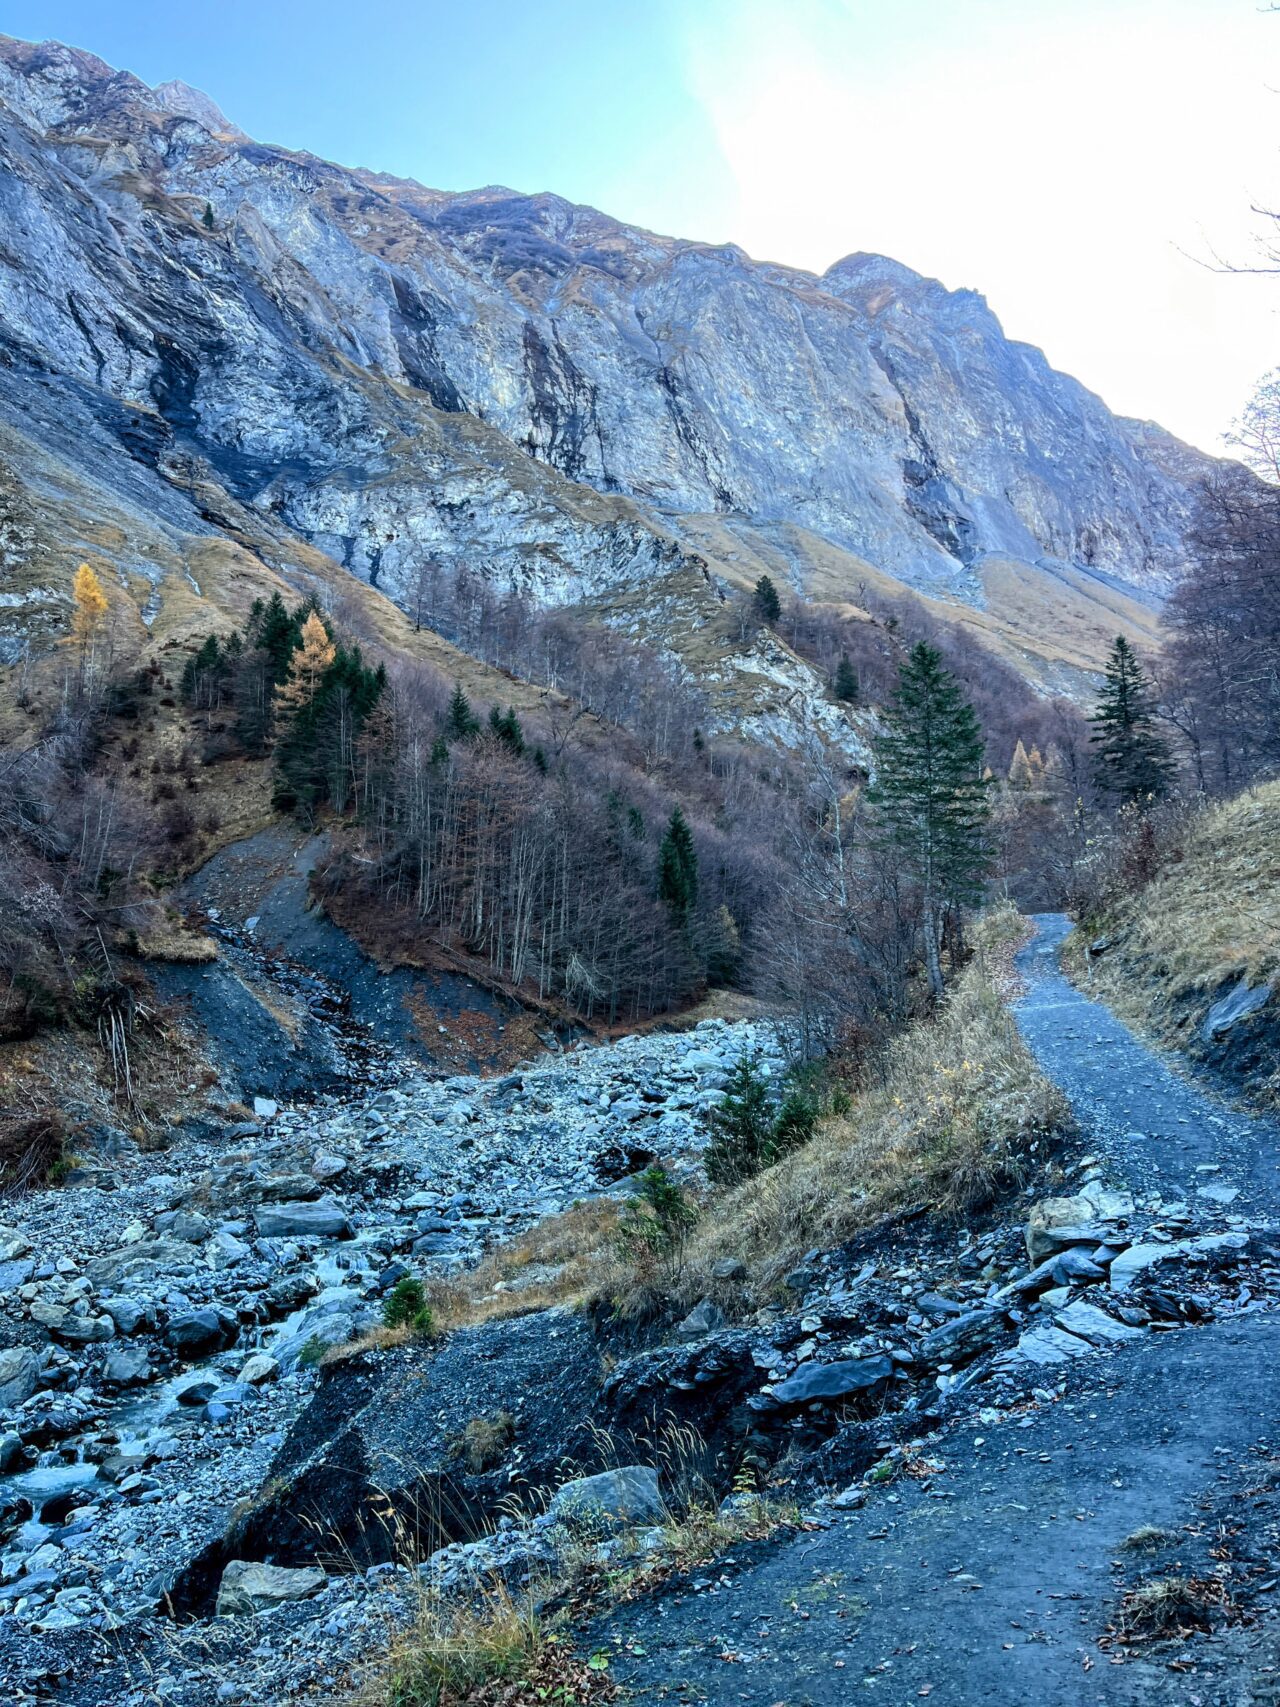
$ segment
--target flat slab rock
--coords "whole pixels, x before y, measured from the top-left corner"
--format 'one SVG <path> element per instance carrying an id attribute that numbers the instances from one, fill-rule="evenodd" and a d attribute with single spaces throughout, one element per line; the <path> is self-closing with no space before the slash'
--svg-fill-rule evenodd
<path id="1" fill-rule="evenodd" d="M 324 1570 L 315 1566 L 287 1568 L 251 1561 L 233 1560 L 224 1569 L 217 1596 L 216 1615 L 220 1617 L 249 1615 L 288 1602 L 309 1598 L 324 1589 L 328 1580 Z"/>
<path id="2" fill-rule="evenodd" d="M 886 1381 L 892 1376 L 894 1369 L 893 1361 L 885 1355 L 804 1366 L 774 1387 L 772 1396 L 777 1403 L 785 1405 L 818 1400 L 838 1400 Z"/>
<path id="3" fill-rule="evenodd" d="M 1124 1292 L 1144 1270 L 1166 1260 L 1191 1257 L 1219 1255 L 1228 1258 L 1241 1253 L 1248 1247 L 1249 1235 L 1242 1231 L 1233 1231 L 1162 1243 L 1153 1242 L 1131 1246 L 1115 1257 L 1110 1270 L 1110 1287 L 1113 1292 Z"/>

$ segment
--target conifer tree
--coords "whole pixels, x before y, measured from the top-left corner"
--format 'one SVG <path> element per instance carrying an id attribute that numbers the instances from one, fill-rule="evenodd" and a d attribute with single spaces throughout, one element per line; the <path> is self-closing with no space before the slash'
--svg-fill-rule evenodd
<path id="1" fill-rule="evenodd" d="M 109 603 L 98 576 L 88 563 L 81 563 L 74 574 L 72 591 L 73 605 L 69 643 L 76 649 L 81 692 L 88 691 L 95 672 L 97 643 L 109 612 Z"/>
<path id="2" fill-rule="evenodd" d="M 1168 745 L 1155 727 L 1155 696 L 1136 653 L 1123 636 L 1115 637 L 1106 667 L 1104 684 L 1096 712 L 1091 716 L 1095 782 L 1101 791 L 1122 803 L 1150 803 L 1167 795 L 1173 775 Z"/>
<path id="3" fill-rule="evenodd" d="M 665 903 L 674 921 L 682 924 L 686 922 L 696 902 L 698 889 L 697 857 L 692 834 L 679 805 L 674 808 L 659 850 L 658 875 L 658 898 Z"/>
<path id="4" fill-rule="evenodd" d="M 447 736 L 451 739 L 462 740 L 470 739 L 480 731 L 479 721 L 474 715 L 460 683 L 456 683 L 446 714 L 445 724 Z"/>
<path id="5" fill-rule="evenodd" d="M 212 231 L 215 226 L 215 218 L 211 203 L 207 201 L 202 216 L 202 221 L 206 229 Z"/>
<path id="6" fill-rule="evenodd" d="M 768 626 L 777 622 L 781 614 L 781 604 L 775 585 L 767 575 L 761 575 L 754 590 L 752 603 L 757 619 Z"/>
<path id="7" fill-rule="evenodd" d="M 1007 780 L 1012 787 L 1023 789 L 1030 789 L 1036 781 L 1031 762 L 1021 738 L 1018 738 L 1007 775 Z"/>
<path id="8" fill-rule="evenodd" d="M 935 649 L 920 641 L 903 664 L 894 698 L 885 712 L 883 732 L 875 744 L 877 775 L 867 797 L 880 808 L 892 841 L 920 888 L 921 918 L 929 980 L 936 996 L 944 989 L 940 957 L 941 928 L 946 908 L 972 903 L 980 895 L 982 874 L 990 858 L 986 837 L 989 808 L 986 779 L 982 775 L 983 743 L 975 714 Z"/>
<path id="9" fill-rule="evenodd" d="M 841 654 L 833 679 L 833 692 L 838 701 L 848 703 L 855 702 L 859 696 L 859 683 L 857 675 L 847 654 Z"/>
<path id="10" fill-rule="evenodd" d="M 301 641 L 290 657 L 286 680 L 276 689 L 277 704 L 286 711 L 298 712 L 312 703 L 323 679 L 336 657 L 336 649 L 319 614 L 312 609 L 302 626 Z"/>

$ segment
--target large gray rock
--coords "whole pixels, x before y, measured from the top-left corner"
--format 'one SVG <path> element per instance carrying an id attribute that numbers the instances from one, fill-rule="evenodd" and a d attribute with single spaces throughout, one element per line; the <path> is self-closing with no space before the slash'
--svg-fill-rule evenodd
<path id="1" fill-rule="evenodd" d="M 550 1502 L 548 1513 L 555 1520 L 575 1532 L 595 1535 L 635 1524 L 661 1522 L 665 1515 L 657 1472 L 651 1467 L 631 1465 L 576 1479 L 561 1486 Z"/>
<path id="2" fill-rule="evenodd" d="M 1110 1287 L 1113 1292 L 1127 1291 L 1138 1276 L 1146 1270 L 1166 1261 L 1191 1258 L 1230 1263 L 1240 1256 L 1249 1245 L 1249 1235 L 1242 1230 L 1161 1243 L 1153 1242 L 1134 1245 L 1116 1255 L 1110 1267 Z"/>
<path id="3" fill-rule="evenodd" d="M 105 1385 L 124 1388 L 144 1384 L 150 1377 L 151 1371 L 147 1352 L 143 1346 L 136 1345 L 113 1347 L 104 1360 L 102 1374 Z"/>
<path id="4" fill-rule="evenodd" d="M 1032 1262 L 1038 1264 L 1062 1249 L 1078 1244 L 1101 1245 L 1118 1228 L 1126 1225 L 1133 1213 L 1133 1201 L 1128 1195 L 1108 1190 L 1098 1182 L 1092 1182 L 1075 1196 L 1050 1198 L 1037 1203 L 1031 1211 L 1025 1234 L 1027 1252 Z"/>
<path id="5" fill-rule="evenodd" d="M 39 1357 L 30 1347 L 18 1346 L 0 1351 L 0 1410 L 16 1407 L 30 1397 L 36 1387 L 40 1365 Z"/>
<path id="6" fill-rule="evenodd" d="M 165 1327 L 163 1336 L 172 1349 L 184 1358 L 195 1359 L 225 1349 L 235 1343 L 239 1333 L 239 1325 L 234 1314 L 230 1311 L 211 1306 L 197 1310 L 183 1312 L 173 1317 Z"/>
<path id="7" fill-rule="evenodd" d="M 919 1360 L 928 1365 L 964 1362 L 996 1343 L 1006 1332 L 1005 1312 L 994 1308 L 985 1308 L 966 1312 L 945 1322 L 925 1336 L 920 1345 Z"/>
<path id="8" fill-rule="evenodd" d="M 1141 1330 L 1118 1321 L 1097 1307 L 1082 1300 L 1077 1300 L 1055 1315 L 1054 1320 L 1058 1327 L 1097 1346 L 1117 1344 L 1142 1337 Z"/>
<path id="9" fill-rule="evenodd" d="M 330 1196 L 313 1201 L 284 1202 L 274 1205 L 264 1205 L 256 1210 L 254 1218 L 258 1233 L 264 1237 L 305 1238 L 310 1237 L 348 1237 L 352 1230 L 348 1216 L 343 1206 Z"/>
<path id="10" fill-rule="evenodd" d="M 893 1361 L 884 1355 L 820 1363 L 805 1364 L 791 1376 L 774 1386 L 772 1395 L 775 1402 L 784 1406 L 815 1401 L 837 1401 L 878 1386 L 892 1376 L 894 1369 Z"/>
<path id="11" fill-rule="evenodd" d="M 1271 1000 L 1275 992 L 1270 982 L 1251 986 L 1243 976 L 1229 993 L 1210 1008 L 1202 1024 L 1201 1035 L 1203 1043 L 1210 1044 L 1256 1013 Z"/>
<path id="12" fill-rule="evenodd" d="M 288 1568 L 250 1561 L 234 1560 L 227 1564 L 223 1572 L 216 1599 L 216 1615 L 221 1617 L 251 1615 L 285 1603 L 310 1598 L 323 1590 L 327 1582 L 325 1570 L 315 1566 Z"/>

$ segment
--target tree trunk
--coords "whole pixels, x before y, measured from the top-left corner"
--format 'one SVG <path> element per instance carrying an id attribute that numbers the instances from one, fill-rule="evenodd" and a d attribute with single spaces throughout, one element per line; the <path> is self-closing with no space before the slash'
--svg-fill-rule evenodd
<path id="1" fill-rule="evenodd" d="M 936 998 L 941 998 L 944 993 L 944 983 L 940 959 L 939 922 L 936 904 L 932 897 L 926 896 L 923 908 L 923 918 L 926 960 L 931 991 Z"/>

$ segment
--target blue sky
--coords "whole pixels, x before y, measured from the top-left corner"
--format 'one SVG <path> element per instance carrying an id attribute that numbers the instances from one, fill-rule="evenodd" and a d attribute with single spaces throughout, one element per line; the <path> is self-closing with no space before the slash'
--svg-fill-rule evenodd
<path id="1" fill-rule="evenodd" d="M 1261 372 L 1280 363 L 1280 280 L 1225 278 L 1201 264 L 1214 251 L 1249 260 L 1257 228 L 1248 203 L 1280 204 L 1280 20 L 1252 0 L 647 0 L 461 0 L 360 0 L 237 0 L 180 6 L 169 0 L 4 0 L 0 28 L 19 36 L 68 40 L 154 83 L 175 76 L 206 90 L 251 135 L 454 190 L 501 182 L 523 190 L 552 189 L 658 231 L 738 243 L 755 255 L 820 270 L 852 249 L 879 249 L 950 284 L 981 289 L 1013 335 L 1034 342 L 1123 412 L 1153 417 L 1211 450 Z"/>

